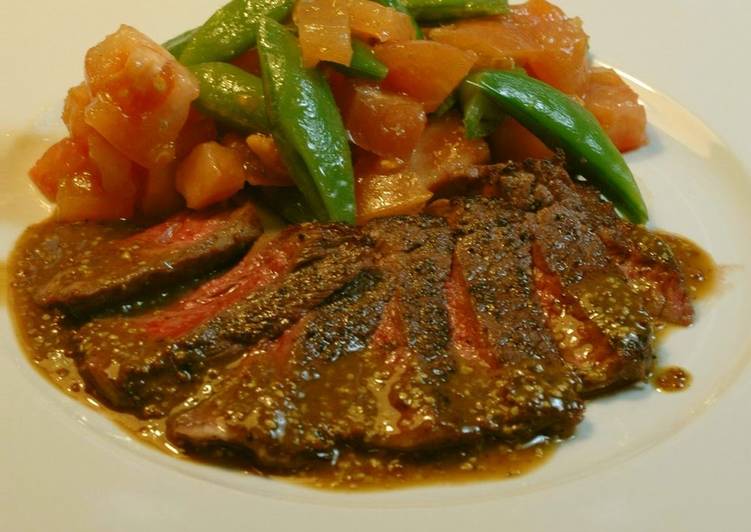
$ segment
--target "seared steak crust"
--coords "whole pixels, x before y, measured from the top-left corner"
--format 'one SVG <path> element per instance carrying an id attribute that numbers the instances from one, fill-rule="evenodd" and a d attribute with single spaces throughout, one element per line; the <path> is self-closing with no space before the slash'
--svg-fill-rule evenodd
<path id="1" fill-rule="evenodd" d="M 680 273 L 666 245 L 645 230 L 626 223 L 584 183 L 575 182 L 553 161 L 477 168 L 460 183 L 465 195 L 433 202 L 425 215 L 382 218 L 361 227 L 316 223 L 298 225 L 255 247 L 233 268 L 199 286 L 171 305 L 132 316 L 109 315 L 91 320 L 77 330 L 78 365 L 90 388 L 114 407 L 145 417 L 167 417 L 168 436 L 173 442 L 195 453 L 218 447 L 245 451 L 261 466 L 277 469 L 302 468 L 312 460 L 333 460 L 341 445 L 408 452 L 461 446 L 488 439 L 516 445 L 541 435 L 558 439 L 571 435 L 585 412 L 582 397 L 645 379 L 652 365 L 653 319 L 687 320 L 690 308 Z M 153 281 L 116 282 L 101 273 L 86 280 L 93 287 L 98 281 L 104 288 L 79 299 L 62 295 L 57 304 L 73 307 L 95 303 L 114 284 L 129 285 L 117 298 L 128 297 Z"/>
<path id="2" fill-rule="evenodd" d="M 197 277 L 238 257 L 261 235 L 262 229 L 251 204 L 246 203 L 240 207 L 197 213 L 182 213 L 158 225 L 126 238 L 96 245 L 96 253 L 84 253 L 75 264 L 59 272 L 35 293 L 35 302 L 41 306 L 59 306 L 80 311 L 89 311 L 123 302 L 146 291 Z"/>

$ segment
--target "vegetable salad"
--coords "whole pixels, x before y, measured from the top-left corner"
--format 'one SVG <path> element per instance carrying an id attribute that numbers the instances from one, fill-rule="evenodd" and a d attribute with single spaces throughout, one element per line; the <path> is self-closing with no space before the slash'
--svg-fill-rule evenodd
<path id="1" fill-rule="evenodd" d="M 312 219 L 359 223 L 381 216 L 419 212 L 431 198 L 435 189 L 477 164 L 553 156 L 553 150 L 563 150 L 573 170 L 590 180 L 633 222 L 646 222 L 647 210 L 622 153 L 645 144 L 646 115 L 636 95 L 614 71 L 591 67 L 583 24 L 546 0 L 534 0 L 511 6 L 501 0 L 232 0 L 212 14 L 205 23 L 160 45 L 133 28 L 124 25 L 86 53 L 84 82 L 69 91 L 62 116 L 70 134 L 50 148 L 29 172 L 41 192 L 57 205 L 57 218 L 67 221 L 162 217 L 182 208 L 203 209 L 250 187 L 258 199 L 291 223 Z"/>

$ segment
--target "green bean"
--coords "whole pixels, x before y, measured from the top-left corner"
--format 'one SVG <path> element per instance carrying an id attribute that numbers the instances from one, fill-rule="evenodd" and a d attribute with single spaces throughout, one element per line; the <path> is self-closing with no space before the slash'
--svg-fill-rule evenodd
<path id="1" fill-rule="evenodd" d="M 479 89 L 497 104 L 501 110 L 515 119 L 537 136 L 549 147 L 563 149 L 572 168 L 591 180 L 622 214 L 634 223 L 641 224 L 648 220 L 647 209 L 636 182 L 623 157 L 592 114 L 569 96 L 546 84 L 517 71 L 486 70 L 474 74 L 463 82 Z"/>
<path id="2" fill-rule="evenodd" d="M 178 59 L 182 52 L 197 30 L 195 29 L 188 30 L 170 39 L 162 44 L 163 47 L 175 57 Z"/>
<path id="3" fill-rule="evenodd" d="M 463 18 L 467 18 L 496 15 L 508 12 L 508 0 L 401 0 L 409 12 L 416 20 L 432 22 Z"/>
<path id="4" fill-rule="evenodd" d="M 435 117 L 440 118 L 453 109 L 457 102 L 456 92 L 451 92 L 431 115 Z"/>
<path id="5" fill-rule="evenodd" d="M 349 66 L 334 64 L 337 69 L 353 77 L 363 77 L 371 79 L 381 80 L 385 78 L 388 73 L 388 67 L 376 58 L 372 49 L 367 44 L 357 39 L 352 39 L 352 43 L 353 55 Z"/>
<path id="6" fill-rule="evenodd" d="M 334 221 L 355 223 L 354 175 L 347 134 L 329 86 L 319 70 L 303 68 L 302 55 L 296 39 L 283 25 L 269 18 L 262 18 L 259 29 L 258 47 L 268 115 L 273 136 L 293 179 L 317 216 L 321 217 L 318 207 L 321 203 L 326 207 L 323 215 Z"/>
<path id="7" fill-rule="evenodd" d="M 460 94 L 463 116 L 463 121 L 465 128 L 467 138 L 471 139 L 482 138 L 491 134 L 500 124 L 505 116 L 500 110 L 498 106 L 482 91 L 470 84 L 464 83 L 460 89 Z"/>
<path id="8" fill-rule="evenodd" d="M 257 38 L 259 21 L 265 16 L 278 20 L 283 20 L 288 16 L 294 4 L 294 0 L 232 0 L 217 11 L 201 26 L 197 30 L 182 51 L 179 58 L 181 62 L 187 65 L 215 61 L 228 61 L 254 46 Z"/>
<path id="9" fill-rule="evenodd" d="M 375 0 L 379 3 L 387 7 L 390 7 L 409 16 L 412 24 L 415 30 L 416 35 L 416 39 L 424 39 L 424 35 L 419 25 L 415 19 L 402 1 L 403 0 Z"/>
<path id="10" fill-rule="evenodd" d="M 266 112 L 262 82 L 260 78 L 230 64 L 218 62 L 209 62 L 188 67 L 200 82 L 200 94 L 197 102 L 200 108 L 220 122 L 232 128 L 247 132 L 269 132 L 269 124 Z"/>

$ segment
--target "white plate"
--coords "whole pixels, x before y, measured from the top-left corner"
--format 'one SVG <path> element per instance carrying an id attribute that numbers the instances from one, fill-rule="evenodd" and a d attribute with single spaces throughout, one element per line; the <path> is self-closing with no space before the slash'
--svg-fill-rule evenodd
<path id="1" fill-rule="evenodd" d="M 748 480 L 751 476 L 751 375 L 746 365 L 751 351 L 751 279 L 747 273 L 751 263 L 751 178 L 747 171 L 751 158 L 747 138 L 749 72 L 745 55 L 751 48 L 747 23 L 751 10 L 738 0 L 707 2 L 677 0 L 614 2 L 571 0 L 559 4 L 583 18 L 597 56 L 672 96 L 687 108 L 643 84 L 637 86 L 649 112 L 651 146 L 629 157 L 646 197 L 655 226 L 692 237 L 711 252 L 724 268 L 724 282 L 716 296 L 700 305 L 698 325 L 672 334 L 661 348 L 661 361 L 686 366 L 696 378 L 689 392 L 667 396 L 644 387 L 592 404 L 576 440 L 564 445 L 548 464 L 528 475 L 508 481 L 361 494 L 327 493 L 175 460 L 136 443 L 92 411 L 64 397 L 32 370 L 19 351 L 5 309 L 0 317 L 0 531 L 46 531 L 309 530 L 347 531 L 418 530 L 653 530 L 657 531 L 748 530 L 746 507 L 751 499 Z M 0 56 L 3 72 L 0 81 L 0 257 L 6 257 L 22 229 L 48 212 L 23 175 L 26 168 L 42 148 L 37 137 L 60 135 L 57 113 L 65 90 L 81 78 L 83 51 L 124 21 L 161 40 L 198 23 L 217 2 L 152 1 L 106 2 L 26 0 L 22 3 L 5 2 L 1 9 Z"/>

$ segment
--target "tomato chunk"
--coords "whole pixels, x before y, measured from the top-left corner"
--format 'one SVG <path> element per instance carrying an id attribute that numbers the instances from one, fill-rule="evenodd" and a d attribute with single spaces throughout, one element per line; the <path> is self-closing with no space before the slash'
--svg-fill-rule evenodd
<path id="1" fill-rule="evenodd" d="M 247 180 L 251 185 L 272 186 L 294 186 L 294 184 L 274 140 L 270 135 L 262 134 L 252 134 L 245 139 L 245 146 L 260 164 L 260 172 L 248 173 Z"/>
<path id="2" fill-rule="evenodd" d="M 300 46 L 302 51 L 304 66 L 311 68 L 317 65 L 321 61 L 328 61 L 345 65 L 350 65 L 352 53 L 349 18 L 347 0 L 300 0 L 296 3 L 293 13 L 293 19 L 298 29 Z"/>
<path id="3" fill-rule="evenodd" d="M 353 140 L 357 145 L 382 157 L 406 158 L 412 153 L 418 142 L 427 122 L 426 115 L 421 104 L 409 97 L 382 91 L 376 87 L 365 85 L 355 87 L 355 94 L 346 115 L 346 126 Z"/>
<path id="4" fill-rule="evenodd" d="M 455 112 L 438 119 L 432 120 L 421 137 L 410 163 L 413 169 L 420 177 L 425 187 L 432 191 L 456 175 L 461 174 L 473 166 L 486 163 L 490 160 L 489 147 L 483 139 L 467 139 L 465 131 L 461 118 Z"/>
<path id="5" fill-rule="evenodd" d="M 587 89 L 583 96 L 586 107 L 593 113 L 620 151 L 624 152 L 636 149 L 647 143 L 646 128 L 646 112 L 643 106 L 638 102 L 638 96 L 623 80 L 614 70 L 603 68 L 596 68 L 591 71 L 588 81 Z"/>
<path id="6" fill-rule="evenodd" d="M 553 157 L 553 152 L 540 140 L 535 135 L 525 128 L 514 119 L 506 118 L 503 122 L 489 138 L 489 142 L 491 146 L 493 155 L 495 160 L 503 162 L 508 161 L 523 161 L 529 158 L 546 159 Z"/>
<path id="7" fill-rule="evenodd" d="M 374 154 L 360 150 L 357 154 L 355 167 L 358 214 L 358 224 L 374 218 L 402 214 L 418 213 L 432 197 L 432 190 L 450 180 L 453 176 L 462 174 L 474 165 L 486 163 L 489 159 L 488 145 L 481 139 L 470 140 L 466 138 L 462 122 L 458 115 L 450 114 L 445 117 L 430 122 L 423 133 L 413 154 L 407 161 L 379 157 Z"/>
<path id="8" fill-rule="evenodd" d="M 84 82 L 69 90 L 65 102 L 62 118 L 67 127 L 71 137 L 77 140 L 86 142 L 87 138 L 91 135 L 94 130 L 85 121 L 85 111 L 87 106 L 91 103 L 92 99 L 91 93 L 88 87 Z"/>
<path id="9" fill-rule="evenodd" d="M 182 159 L 186 156 L 198 145 L 202 143 L 217 139 L 218 132 L 216 124 L 214 120 L 196 109 L 195 107 L 191 107 L 186 123 L 180 131 L 175 142 L 175 151 L 177 159 Z"/>
<path id="10" fill-rule="evenodd" d="M 231 61 L 232 64 L 256 76 L 261 76 L 260 59 L 257 48 L 252 48 Z"/>
<path id="11" fill-rule="evenodd" d="M 198 145 L 179 166 L 176 179 L 176 187 L 185 199 L 188 207 L 195 209 L 201 209 L 213 204 L 227 199 L 243 188 L 245 181 L 245 173 L 240 156 L 232 149 L 212 141 Z"/>
<path id="12" fill-rule="evenodd" d="M 430 39 L 440 42 L 465 50 L 477 53 L 478 59 L 475 68 L 509 69 L 518 66 L 524 67 L 529 64 L 532 58 L 542 52 L 542 47 L 531 34 L 509 17 L 498 17 L 491 19 L 471 19 L 435 28 L 428 32 Z"/>
<path id="13" fill-rule="evenodd" d="M 165 217 L 181 209 L 184 205 L 183 197 L 179 194 L 176 188 L 176 173 L 177 163 L 174 162 L 167 165 L 149 170 L 145 179 L 145 183 L 142 196 L 140 202 L 140 209 L 142 213 L 148 217 L 155 218 L 160 218 Z"/>
<path id="14" fill-rule="evenodd" d="M 388 66 L 389 72 L 383 83 L 383 87 L 390 90 L 403 93 L 422 103 L 427 112 L 435 111 L 443 101 L 458 85 L 469 72 L 476 59 L 476 54 L 442 43 L 423 40 L 381 44 L 375 47 L 376 57 Z"/>
<path id="15" fill-rule="evenodd" d="M 350 27 L 353 34 L 365 40 L 370 41 L 374 40 L 379 42 L 412 40 L 417 36 L 409 16 L 394 9 L 370 0 L 348 0 Z"/>
<path id="16" fill-rule="evenodd" d="M 133 216 L 133 206 L 124 202 L 118 197 L 103 190 L 96 176 L 90 173 L 83 172 L 72 175 L 65 176 L 60 180 L 56 196 L 57 202 L 57 208 L 56 215 L 59 220 L 68 222 L 81 221 L 92 221 L 113 220 Z"/>
<path id="17" fill-rule="evenodd" d="M 413 214 L 418 213 L 432 196 L 420 179 L 408 165 L 404 165 L 401 161 L 396 161 L 380 158 L 374 154 L 365 152 L 358 160 L 355 167 L 356 181 L 357 220 L 360 225 L 374 218 L 389 216 Z"/>
<path id="18" fill-rule="evenodd" d="M 539 53 L 531 54 L 526 66 L 533 76 L 569 94 L 580 94 L 585 86 L 589 69 L 588 46 L 588 37 L 582 26 L 582 21 L 578 18 L 568 18 L 562 10 L 546 0 L 529 0 L 527 3 L 513 6 L 509 15 L 511 21 L 534 39 L 542 49 Z"/>
<path id="19" fill-rule="evenodd" d="M 85 109 L 85 121 L 122 153 L 141 166 L 150 168 L 166 164 L 175 159 L 175 141 L 188 116 L 191 102 L 199 96 L 199 84 L 192 74 L 163 48 L 133 28 L 123 25 L 118 31 L 87 52 L 85 64 L 86 80 L 93 100 Z"/>
<path id="20" fill-rule="evenodd" d="M 92 172 L 93 169 L 88 157 L 87 146 L 68 137 L 51 146 L 34 165 L 29 172 L 31 180 L 48 200 L 55 201 L 60 181 L 63 177 L 85 172 Z"/>

